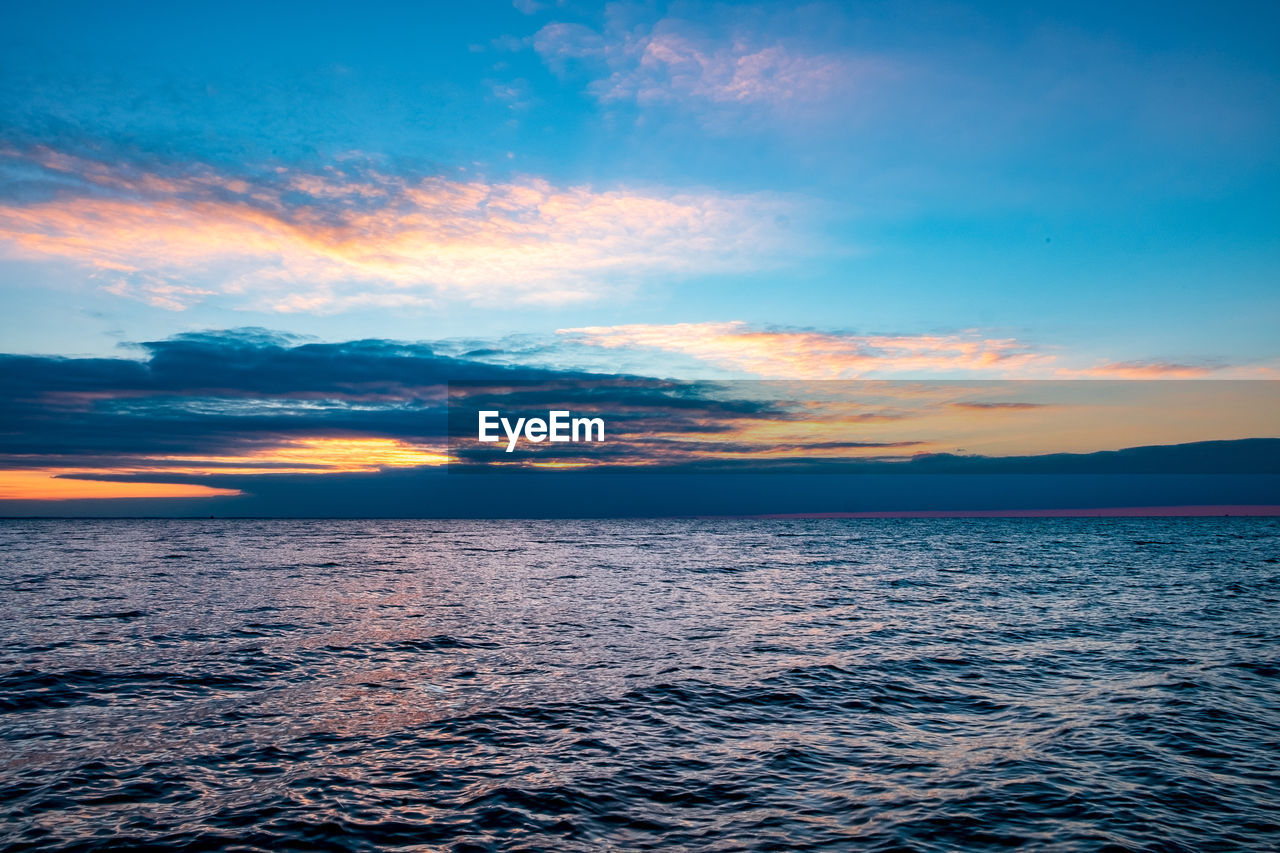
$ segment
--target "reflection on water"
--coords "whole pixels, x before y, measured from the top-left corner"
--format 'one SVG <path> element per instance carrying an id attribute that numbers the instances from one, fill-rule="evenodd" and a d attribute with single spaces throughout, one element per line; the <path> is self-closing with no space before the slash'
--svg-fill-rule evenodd
<path id="1" fill-rule="evenodd" d="M 204 849 L 624 849 L 763 850 L 858 846 L 870 849 L 1277 849 L 1280 796 L 1280 523 L 1267 519 L 458 522 L 411 521 L 0 521 L 0 836 L 8 848 L 82 849 L 147 843 Z"/>

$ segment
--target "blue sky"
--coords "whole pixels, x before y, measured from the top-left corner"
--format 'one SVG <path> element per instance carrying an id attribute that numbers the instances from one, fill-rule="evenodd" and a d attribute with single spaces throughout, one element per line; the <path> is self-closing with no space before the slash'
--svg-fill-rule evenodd
<path id="1" fill-rule="evenodd" d="M 0 339 L 9 353 L 118 354 L 117 345 L 197 330 L 258 326 L 335 342 L 361 338 L 522 342 L 527 359 L 668 373 L 756 375 L 731 359 L 691 357 L 666 341 L 727 328 L 825 334 L 859 348 L 868 336 L 1010 341 L 1041 354 L 1037 375 L 1114 374 L 1275 375 L 1280 314 L 1278 12 L 1267 4 L 579 4 L 522 2 L 484 4 L 122 4 L 32 4 L 6 11 L 0 66 Z M 973 372 L 974 362 L 893 362 L 871 374 Z M 557 330 L 630 328 L 589 338 Z"/>

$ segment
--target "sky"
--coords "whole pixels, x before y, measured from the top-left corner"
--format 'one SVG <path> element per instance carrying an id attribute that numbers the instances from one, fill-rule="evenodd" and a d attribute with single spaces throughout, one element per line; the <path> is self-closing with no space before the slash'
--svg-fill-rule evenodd
<path id="1" fill-rule="evenodd" d="M 436 377 L 619 374 L 681 379 L 1280 379 L 1280 9 L 1265 3 L 589 3 L 495 2 L 470 4 L 27 4 L 6 9 L 0 33 L 0 350 L 15 371 L 0 457 L 10 497 L 44 495 L 56 460 L 90 453 L 93 436 L 148 399 L 152 428 L 178 410 L 224 421 L 305 397 L 327 413 L 308 435 L 273 432 L 276 464 L 315 451 L 306 441 L 355 441 L 342 451 L 393 467 L 435 464 L 440 449 L 425 438 L 356 415 L 377 406 L 312 378 L 265 390 L 245 375 L 202 386 L 211 365 L 246 354 L 364 354 L 348 383 L 396 385 L 381 401 L 391 408 L 423 400 L 389 352 Z M 230 432 L 267 442 L 249 423 L 186 419 L 184 453 L 214 466 Z M 33 424 L 83 415 L 81 445 L 33 442 Z M 79 479 L 75 496 L 120 494 L 110 481 Z M 163 359 L 203 347 L 184 373 L 162 373 Z M 1089 451 L 1127 446 L 1113 438 L 1047 449 Z M 129 452 L 153 456 L 173 435 L 144 428 L 154 445 Z M 86 470 L 110 473 L 124 463 L 108 453 Z"/>

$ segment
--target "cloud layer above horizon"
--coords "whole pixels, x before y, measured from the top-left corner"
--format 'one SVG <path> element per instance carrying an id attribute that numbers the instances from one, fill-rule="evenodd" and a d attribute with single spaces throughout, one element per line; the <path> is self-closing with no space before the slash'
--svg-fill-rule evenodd
<path id="1" fill-rule="evenodd" d="M 647 467 L 729 462 L 753 471 L 780 464 L 819 466 L 914 458 L 922 454 L 1079 452 L 1153 443 L 1258 437 L 1280 413 L 1276 383 L 941 382 L 680 382 L 524 366 L 495 365 L 444 354 L 433 344 L 381 340 L 317 343 L 256 329 L 183 334 L 141 345 L 141 358 L 63 358 L 1 355 L 0 372 L 0 500 L 112 496 L 99 484 L 78 492 L 69 479 L 129 484 L 115 496 L 176 497 L 241 491 L 261 478 L 384 472 L 396 469 L 437 468 L 462 452 L 453 443 L 458 400 L 512 412 L 563 407 L 607 416 L 610 440 L 584 463 Z M 584 465 L 580 448 L 541 459 Z M 464 384 L 463 398 L 451 399 L 449 382 Z M 138 483 L 161 486 L 148 495 Z M 473 418 L 461 430 L 470 437 Z"/>

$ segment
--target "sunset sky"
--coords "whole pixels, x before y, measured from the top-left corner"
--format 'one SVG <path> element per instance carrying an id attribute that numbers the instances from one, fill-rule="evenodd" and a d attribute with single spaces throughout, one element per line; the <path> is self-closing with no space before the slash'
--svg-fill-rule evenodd
<path id="1" fill-rule="evenodd" d="M 522 1 L 464 4 L 23 4 L 6 8 L 0 28 L 0 345 L 6 373 L 0 424 L 0 500 L 238 494 L 215 481 L 151 483 L 72 480 L 54 474 L 124 476 L 158 465 L 183 475 L 407 470 L 443 464 L 439 429 L 415 426 L 449 377 L 622 374 L 687 379 L 1280 379 L 1280 8 L 1265 3 L 1063 3 L 601 4 Z M 1176 439 L 1142 441 L 1132 432 L 1045 448 L 1092 451 Z M 974 422 L 1011 409 L 949 410 Z M 1254 413 L 1245 436 L 1268 435 Z"/>

